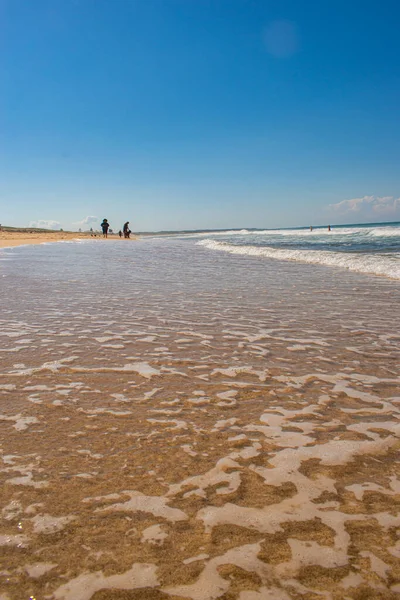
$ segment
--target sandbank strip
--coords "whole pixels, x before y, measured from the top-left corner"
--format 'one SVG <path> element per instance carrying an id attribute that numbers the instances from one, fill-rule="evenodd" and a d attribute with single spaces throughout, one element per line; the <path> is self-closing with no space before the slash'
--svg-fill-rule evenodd
<path id="1" fill-rule="evenodd" d="M 54 242 L 80 240 L 104 240 L 101 234 L 97 234 L 95 238 L 88 233 L 84 234 L 77 232 L 34 232 L 30 233 L 26 231 L 0 231 L 0 248 L 4 248 L 47 243 Z M 120 240 L 118 235 L 113 234 L 106 239 L 110 240 Z"/>

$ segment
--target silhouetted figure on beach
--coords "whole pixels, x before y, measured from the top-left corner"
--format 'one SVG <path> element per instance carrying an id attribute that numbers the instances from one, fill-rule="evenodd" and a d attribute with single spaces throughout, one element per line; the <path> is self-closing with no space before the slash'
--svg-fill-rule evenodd
<path id="1" fill-rule="evenodd" d="M 107 238 L 108 236 L 109 223 L 108 223 L 107 219 L 103 219 L 103 221 L 101 224 L 102 231 L 103 233 L 103 237 Z"/>
<path id="2" fill-rule="evenodd" d="M 121 239 L 122 237 L 122 232 L 123 231 L 119 230 L 118 234 Z"/>
<path id="3" fill-rule="evenodd" d="M 129 239 L 130 238 L 130 234 L 131 232 L 129 228 L 129 222 L 126 222 L 123 227 L 123 231 L 124 237 L 125 238 Z"/>
<path id="4" fill-rule="evenodd" d="M 330 233 L 331 229 L 331 227 L 329 224 L 328 226 L 328 230 Z"/>

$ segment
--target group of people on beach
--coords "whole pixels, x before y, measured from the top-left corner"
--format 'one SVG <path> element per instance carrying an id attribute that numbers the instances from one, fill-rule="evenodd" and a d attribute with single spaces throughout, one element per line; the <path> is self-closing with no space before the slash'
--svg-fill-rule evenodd
<path id="1" fill-rule="evenodd" d="M 118 234 L 120 238 L 124 237 L 125 239 L 129 239 L 130 237 L 131 231 L 129 227 L 129 221 L 125 223 L 124 222 L 123 229 L 119 230 Z M 108 236 L 108 232 L 110 228 L 108 221 L 105 217 L 101 224 L 102 231 L 103 233 L 103 237 L 107 238 Z M 110 232 L 111 234 L 111 229 Z"/>

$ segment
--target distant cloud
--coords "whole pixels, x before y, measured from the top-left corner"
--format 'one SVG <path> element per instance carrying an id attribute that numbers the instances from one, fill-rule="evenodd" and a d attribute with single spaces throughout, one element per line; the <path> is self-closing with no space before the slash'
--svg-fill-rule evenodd
<path id="1" fill-rule="evenodd" d="M 89 227 L 93 225 L 94 224 L 99 222 L 99 217 L 95 216 L 88 216 L 84 218 L 80 221 L 72 223 L 81 228 Z"/>
<path id="2" fill-rule="evenodd" d="M 381 197 L 372 195 L 373 196 L 367 196 L 345 200 L 335 204 L 330 204 L 328 208 L 333 213 L 339 215 L 359 215 L 363 217 L 394 217 L 398 215 L 400 216 L 400 198 L 396 198 L 392 196 Z"/>
<path id="3" fill-rule="evenodd" d="M 283 20 L 274 20 L 266 28 L 264 34 L 264 41 L 267 51 L 272 55 L 279 58 L 287 58 L 295 54 L 299 48 L 299 37 L 297 27 L 294 22 Z"/>
<path id="4" fill-rule="evenodd" d="M 39 228 L 57 230 L 61 228 L 61 223 L 57 221 L 53 220 L 38 220 L 36 221 L 32 221 L 29 223 L 29 227 L 35 228 Z"/>

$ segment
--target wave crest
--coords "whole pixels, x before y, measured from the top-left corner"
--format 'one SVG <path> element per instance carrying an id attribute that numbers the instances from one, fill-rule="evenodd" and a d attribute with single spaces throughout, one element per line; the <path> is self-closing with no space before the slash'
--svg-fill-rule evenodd
<path id="1" fill-rule="evenodd" d="M 274 259 L 322 265 L 343 268 L 360 273 L 380 275 L 395 279 L 400 279 L 400 261 L 392 255 L 385 254 L 377 255 L 372 255 L 352 253 L 309 250 L 278 249 L 270 247 L 246 246 L 238 246 L 210 239 L 205 239 L 196 244 L 212 250 L 224 251 L 233 254 L 237 254 L 270 258 Z"/>

